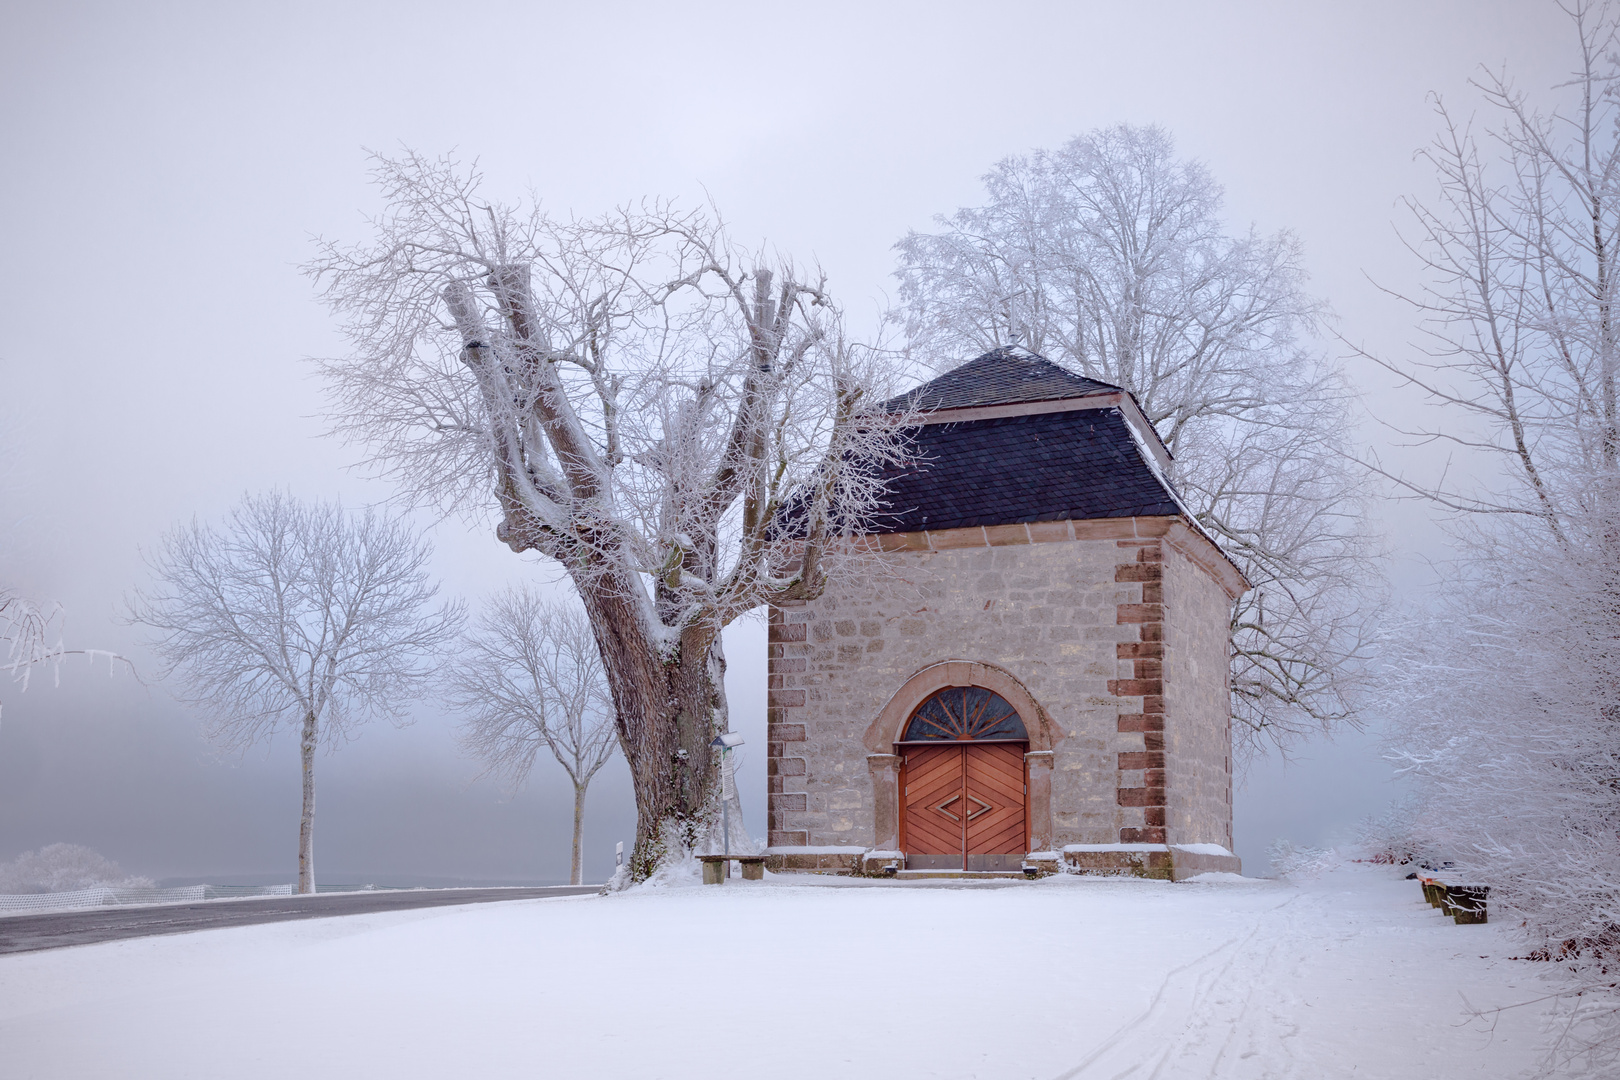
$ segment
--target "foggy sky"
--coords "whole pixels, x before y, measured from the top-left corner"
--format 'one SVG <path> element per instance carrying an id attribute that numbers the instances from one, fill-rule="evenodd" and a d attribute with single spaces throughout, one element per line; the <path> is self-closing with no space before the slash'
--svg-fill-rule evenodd
<path id="1" fill-rule="evenodd" d="M 1434 136 L 1431 91 L 1461 105 L 1477 65 L 1506 63 L 1535 92 L 1560 80 L 1573 35 L 1551 3 L 1167 4 L 870 5 L 284 4 L 241 10 L 215 4 L 8 4 L 0 14 L 0 386 L 0 572 L 9 585 L 66 607 L 68 643 L 129 653 L 146 684 L 76 662 L 27 690 L 0 684 L 0 860 L 53 841 L 81 842 L 151 877 L 292 880 L 299 787 L 292 739 L 222 762 L 197 737 L 198 717 L 175 703 L 116 616 L 122 596 L 145 579 L 141 552 L 178 520 L 215 518 L 245 492 L 277 486 L 358 506 L 388 499 L 389 489 L 348 468 L 359 454 L 323 436 L 321 389 L 306 359 L 342 351 L 333 323 L 298 270 L 315 235 L 358 240 L 377 201 L 367 182 L 366 147 L 478 158 L 489 195 L 515 200 L 531 187 L 554 212 L 592 214 L 647 195 L 716 201 L 739 239 L 819 262 L 856 322 L 870 324 L 890 289 L 895 239 L 980 196 L 978 178 L 998 159 L 1118 121 L 1162 124 L 1225 185 L 1231 228 L 1291 229 L 1303 240 L 1314 291 L 1331 303 L 1344 336 L 1396 357 L 1414 340 L 1410 312 L 1372 283 L 1410 290 L 1418 269 L 1395 235 L 1402 196 L 1428 194 L 1433 180 L 1412 153 Z M 560 770 L 543 763 L 522 793 L 503 792 L 457 752 L 443 710 L 424 702 L 414 727 L 375 726 L 318 764 L 316 867 L 321 881 L 559 880 L 566 874 L 569 795 Z M 1254 871 L 1273 837 L 1318 843 L 1388 802 L 1391 792 L 1371 735 L 1304 747 L 1293 766 L 1254 766 L 1237 798 L 1237 848 Z M 518 558 L 492 539 L 489 521 L 433 523 L 446 592 L 475 599 L 510 579 L 556 580 L 533 556 Z M 752 831 L 764 833 L 763 631 L 747 624 L 728 633 L 733 723 L 750 743 L 739 782 Z M 632 838 L 633 812 L 621 763 L 598 777 L 587 815 L 587 876 L 605 877 L 615 840 Z M 1413 588 L 1439 539 L 1417 507 L 1385 507 L 1393 582 Z M 1409 413 L 1387 378 L 1350 365 L 1374 411 Z M 1390 460 L 1428 466 L 1371 424 L 1364 434 Z"/>

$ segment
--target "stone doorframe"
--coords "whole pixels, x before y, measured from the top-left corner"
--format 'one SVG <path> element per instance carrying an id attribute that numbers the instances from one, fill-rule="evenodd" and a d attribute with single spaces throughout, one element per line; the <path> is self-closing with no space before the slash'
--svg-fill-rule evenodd
<path id="1" fill-rule="evenodd" d="M 1028 821 L 1030 850 L 1044 850 L 1049 846 L 1052 834 L 1051 790 L 1052 786 L 1054 724 L 1032 694 L 1010 673 L 993 665 L 963 660 L 950 660 L 932 663 L 913 674 L 888 701 L 863 737 L 873 787 L 874 845 L 878 850 L 899 851 L 900 812 L 899 774 L 901 757 L 894 752 L 905 725 L 918 707 L 937 691 L 954 686 L 979 686 L 1000 696 L 1017 711 L 1025 725 L 1029 741 L 1025 759 L 1028 766 Z"/>

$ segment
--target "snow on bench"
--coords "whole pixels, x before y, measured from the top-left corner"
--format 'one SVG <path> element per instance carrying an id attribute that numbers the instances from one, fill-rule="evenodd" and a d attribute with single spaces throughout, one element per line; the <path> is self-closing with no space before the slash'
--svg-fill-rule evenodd
<path id="1" fill-rule="evenodd" d="M 1456 924 L 1481 924 L 1488 922 L 1488 896 L 1490 889 L 1488 885 L 1466 883 L 1446 879 L 1433 873 L 1416 875 L 1426 900 L 1444 913 L 1452 916 Z"/>

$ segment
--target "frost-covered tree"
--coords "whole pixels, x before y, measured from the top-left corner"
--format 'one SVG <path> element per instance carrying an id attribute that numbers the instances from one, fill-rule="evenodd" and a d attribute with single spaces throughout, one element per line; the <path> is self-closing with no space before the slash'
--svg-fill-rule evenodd
<path id="1" fill-rule="evenodd" d="M 1391 757 L 1415 785 L 1407 845 L 1434 865 L 1444 860 L 1492 885 L 1492 903 L 1527 929 L 1536 948 L 1610 954 L 1620 947 L 1620 647 L 1620 559 L 1610 515 L 1561 514 L 1561 542 L 1520 525 L 1473 532 L 1433 606 L 1404 627 L 1387 675 Z"/>
<path id="2" fill-rule="evenodd" d="M 338 432 L 369 447 L 373 464 L 417 502 L 499 516 L 495 535 L 515 552 L 536 551 L 563 568 L 578 592 L 601 654 L 639 811 L 632 874 L 644 878 L 666 855 L 710 840 L 719 807 L 714 735 L 728 729 L 720 629 L 762 604 L 815 597 L 827 576 L 861 557 L 838 538 L 865 530 L 879 500 L 878 464 L 897 455 L 891 431 L 903 419 L 868 410 L 877 354 L 851 344 L 823 280 L 786 260 L 738 248 L 712 213 L 653 202 L 590 219 L 554 218 L 537 208 L 487 202 L 478 177 L 449 163 L 412 156 L 378 161 L 376 175 L 387 203 L 368 241 L 352 247 L 329 242 L 311 267 L 352 341 L 349 356 L 325 364 Z M 777 528 L 784 501 L 803 491 L 795 530 Z"/>
<path id="3" fill-rule="evenodd" d="M 1364 480 L 1350 453 L 1349 393 L 1339 371 L 1307 345 L 1321 309 L 1305 292 L 1299 243 L 1290 235 L 1228 234 L 1221 221 L 1222 192 L 1203 165 L 1177 156 L 1170 136 L 1160 128 L 1120 125 L 1076 137 L 1056 150 L 1006 158 L 985 175 L 986 201 L 936 219 L 937 232 L 911 232 L 898 243 L 901 309 L 912 356 L 937 366 L 952 365 L 983 350 L 1014 343 L 1085 375 L 1131 390 L 1174 457 L 1174 478 L 1194 517 L 1217 538 L 1256 586 L 1234 606 L 1231 690 L 1238 737 L 1250 744 L 1279 743 L 1356 718 L 1354 695 L 1366 649 L 1373 573 L 1363 517 Z"/>
<path id="4" fill-rule="evenodd" d="M 1395 727 L 1392 751 L 1415 784 L 1412 844 L 1492 883 L 1492 899 L 1567 968 L 1607 971 L 1620 947 L 1620 393 L 1620 332 L 1615 323 L 1620 227 L 1620 68 L 1613 13 L 1582 2 L 1566 8 L 1575 29 L 1574 71 L 1549 109 L 1518 89 L 1502 71 L 1485 71 L 1474 83 L 1497 126 L 1477 131 L 1439 103 L 1440 133 L 1425 155 L 1438 177 L 1438 196 L 1411 204 L 1417 230 L 1411 244 L 1429 272 L 1426 290 L 1410 298 L 1428 334 L 1428 348 L 1407 358 L 1376 358 L 1435 407 L 1432 421 L 1409 435 L 1455 447 L 1463 465 L 1439 481 L 1392 474 L 1400 488 L 1448 511 L 1458 541 L 1456 562 L 1433 609 L 1416 615 L 1389 663 L 1387 710 Z M 1620 1045 L 1619 1012 L 1586 1009 L 1581 1015 L 1607 1023 L 1594 1042 Z"/>
<path id="5" fill-rule="evenodd" d="M 149 559 L 155 581 L 131 599 L 131 619 L 149 631 L 147 643 L 163 662 L 162 677 L 176 676 L 184 687 L 180 699 L 205 710 L 205 735 L 225 749 L 242 750 L 289 727 L 298 732 L 302 779 L 302 806 L 298 853 L 300 893 L 313 892 L 314 758 L 319 745 L 340 746 L 360 723 L 381 715 L 402 722 L 410 705 L 441 669 L 441 655 L 460 630 L 464 615 L 460 603 L 434 604 L 437 588 L 427 571 L 431 546 L 403 523 L 369 512 L 354 514 L 331 502 L 306 503 L 274 492 L 243 499 L 218 527 L 194 522 L 169 532 Z"/>
<path id="6" fill-rule="evenodd" d="M 463 714 L 462 739 L 464 746 L 483 761 L 489 771 L 519 786 L 526 780 L 542 747 L 548 750 L 569 776 L 573 790 L 571 884 L 583 882 L 582 839 L 585 800 L 589 783 L 619 747 L 613 704 L 590 623 L 576 607 L 545 599 L 528 587 L 513 587 L 492 596 L 464 638 L 460 656 L 448 671 L 447 694 L 450 705 Z"/>

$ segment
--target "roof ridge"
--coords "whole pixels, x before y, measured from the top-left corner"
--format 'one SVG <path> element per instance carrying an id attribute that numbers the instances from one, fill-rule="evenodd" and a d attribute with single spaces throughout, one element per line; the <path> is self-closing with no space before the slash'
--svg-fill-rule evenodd
<path id="1" fill-rule="evenodd" d="M 1120 392 L 1123 388 L 1071 372 L 1040 355 L 1020 346 L 1012 345 L 995 348 L 883 403 L 886 411 L 918 410 L 931 411 L 942 409 L 1071 399 L 1112 392 Z"/>

